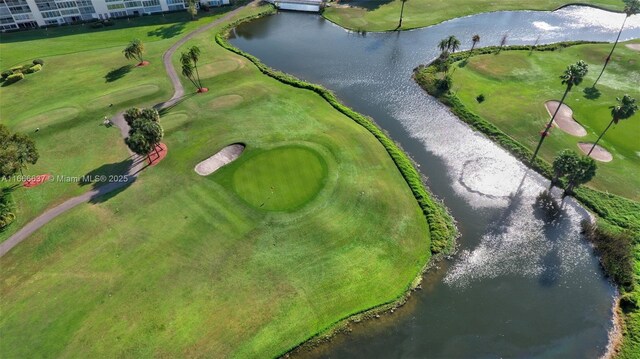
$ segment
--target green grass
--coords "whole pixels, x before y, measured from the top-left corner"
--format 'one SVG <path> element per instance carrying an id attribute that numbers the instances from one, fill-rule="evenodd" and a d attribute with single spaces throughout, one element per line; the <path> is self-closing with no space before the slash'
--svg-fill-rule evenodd
<path id="1" fill-rule="evenodd" d="M 162 163 L 144 172 L 126 191 L 104 197 L 99 204 L 84 204 L 55 219 L 2 258 L 3 279 L 0 283 L 0 329 L 2 357 L 242 357 L 273 357 L 281 354 L 354 314 L 403 297 L 430 257 L 430 232 L 424 213 L 407 181 L 389 153 L 390 143 L 383 143 L 364 126 L 312 91 L 300 90 L 264 75 L 250 61 L 214 43 L 215 29 L 186 43 L 184 48 L 196 44 L 202 48 L 202 65 L 234 61 L 240 66 L 202 81 L 210 92 L 189 97 L 161 118 L 169 151 Z M 252 184 L 243 171 L 258 171 L 265 161 L 279 160 L 297 160 L 299 171 L 289 174 L 291 197 L 278 206 L 300 205 L 296 211 L 271 211 L 248 204 L 245 197 L 266 189 L 265 179 L 278 180 L 283 174 L 255 173 Z M 196 175 L 194 166 L 224 146 L 239 142 L 248 145 L 241 159 L 209 176 Z M 124 146 L 114 133 L 112 151 L 116 162 L 125 160 Z M 26 93 L 37 90 L 47 82 L 24 82 Z M 76 136 L 89 136 L 103 127 L 87 127 Z M 237 17 L 256 14 L 265 8 L 244 9 Z M 323 184 L 312 192 L 300 183 Z M 144 79 L 165 74 L 157 68 Z M 212 107 L 234 97 L 231 105 Z M 242 176 L 243 190 L 233 187 Z M 60 67 L 47 69 L 60 77 Z M 312 160 L 327 166 L 320 170 Z"/>
<path id="2" fill-rule="evenodd" d="M 234 163 L 233 188 L 240 197 L 255 208 L 269 210 L 292 211 L 309 202 L 323 187 L 327 174 L 327 166 L 323 158 L 311 148 L 299 146 L 286 146 L 264 151 L 251 155 L 245 153 L 239 160 Z"/>
<path id="3" fill-rule="evenodd" d="M 444 0 L 408 0 L 405 5 L 402 29 L 409 29 L 433 25 L 449 19 L 486 12 L 505 10 L 552 10 L 569 3 L 580 3 L 604 8 L 610 10 L 622 11 L 623 6 L 621 0 L 583 0 L 575 2 L 567 0 L 540 0 L 530 1 L 508 0 L 464 0 L 455 2 Z M 322 15 L 329 20 L 338 24 L 343 27 L 354 30 L 377 31 L 387 31 L 396 29 L 399 20 L 401 5 L 401 0 L 374 0 L 370 1 L 355 2 L 352 7 L 334 5 L 326 8 Z M 343 4 L 349 5 L 349 1 Z"/>
<path id="4" fill-rule="evenodd" d="M 127 152 L 118 129 L 101 126 L 103 119 L 131 106 L 154 104 L 171 96 L 172 91 L 161 60 L 162 54 L 182 35 L 220 16 L 219 12 L 187 22 L 188 14 L 176 13 L 163 16 L 149 16 L 127 20 L 116 20 L 115 26 L 95 30 L 79 25 L 4 34 L 0 40 L 0 63 L 6 68 L 40 58 L 46 61 L 42 71 L 27 76 L 25 80 L 0 88 L 1 122 L 15 131 L 27 132 L 35 139 L 41 156 L 37 164 L 28 168 L 24 175 L 48 174 L 67 176 L 80 176 L 90 173 L 98 174 L 125 171 Z M 75 183 L 51 182 L 45 186 L 12 192 L 17 206 L 17 220 L 0 235 L 0 241 L 4 240 L 45 209 L 88 190 L 90 186 L 81 186 Z M 135 63 L 124 58 L 121 51 L 134 36 L 140 38 L 146 46 L 145 57 L 151 64 L 145 67 L 134 67 Z M 11 185 L 5 182 L 0 186 Z"/>
<path id="5" fill-rule="evenodd" d="M 470 111 L 488 120 L 504 132 L 530 149 L 534 149 L 539 139 L 539 133 L 550 119 L 544 104 L 546 100 L 561 99 L 564 89 L 558 77 L 567 65 L 582 59 L 589 64 L 590 71 L 583 83 L 572 90 L 565 103 L 574 110 L 574 118 L 586 128 L 588 134 L 584 137 L 572 136 L 556 128 L 545 141 L 541 150 L 541 156 L 550 163 L 561 149 L 568 148 L 579 152 L 577 144 L 581 142 L 594 142 L 611 120 L 609 107 L 617 104 L 615 98 L 627 94 L 640 100 L 640 64 L 637 60 L 640 53 L 621 44 L 617 49 L 613 60 L 599 84 L 600 95 L 597 99 L 589 96 L 583 91 L 592 85 L 612 45 L 606 44 L 592 44 L 575 46 L 552 52 L 505 51 L 499 55 L 489 54 L 474 56 L 466 62 L 453 64 L 454 93 Z M 640 197 L 640 144 L 637 140 L 637 135 L 640 131 L 640 115 L 637 114 L 610 129 L 599 143 L 613 154 L 614 160 L 608 163 L 598 162 L 598 174 L 588 185 L 594 188 L 623 196 L 638 201 Z M 484 93 L 486 100 L 479 104 L 474 98 Z"/>

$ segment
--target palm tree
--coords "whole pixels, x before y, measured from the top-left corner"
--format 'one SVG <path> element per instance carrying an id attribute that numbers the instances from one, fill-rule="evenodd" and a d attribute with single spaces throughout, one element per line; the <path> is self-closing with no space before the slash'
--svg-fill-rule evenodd
<path id="1" fill-rule="evenodd" d="M 448 42 L 448 38 L 444 38 L 446 39 L 442 39 L 438 44 L 438 48 L 440 49 L 441 53 L 443 53 L 448 50 L 449 46 Z"/>
<path id="2" fill-rule="evenodd" d="M 550 129 L 555 118 L 565 100 L 567 95 L 573 87 L 580 84 L 588 72 L 588 65 L 584 61 L 580 60 L 575 64 L 569 65 L 560 77 L 562 84 L 567 86 L 563 96 L 549 122 L 541 135 L 541 137 L 536 149 L 531 159 L 531 163 L 534 161 L 541 146 Z"/>
<path id="3" fill-rule="evenodd" d="M 618 43 L 622 32 L 625 26 L 627 19 L 632 15 L 640 13 L 640 0 L 623 0 L 625 4 L 624 12 L 626 15 L 616 39 L 616 40 L 609 54 L 605 60 L 605 62 L 600 74 L 592 86 L 594 89 L 604 72 Z"/>
<path id="4" fill-rule="evenodd" d="M 191 56 L 189 52 L 182 52 L 181 55 L 180 60 L 182 68 L 182 74 L 190 80 L 195 87 L 199 90 L 201 90 L 201 86 L 196 80 L 194 69 Z"/>
<path id="5" fill-rule="evenodd" d="M 201 83 L 198 70 L 197 63 L 199 60 L 199 56 L 201 52 L 199 48 L 199 47 L 194 45 L 190 48 L 189 49 L 187 53 L 191 59 L 191 61 L 195 70 L 196 78 L 199 85 L 199 89 L 203 87 Z"/>
<path id="6" fill-rule="evenodd" d="M 401 28 L 403 19 L 403 15 L 405 3 L 408 0 L 401 0 L 401 11 L 400 16 L 399 23 L 396 29 L 397 30 L 399 30 Z"/>
<path id="7" fill-rule="evenodd" d="M 636 105 L 636 100 L 628 95 L 625 95 L 621 98 L 616 98 L 619 104 L 611 107 L 611 111 L 612 119 L 608 125 L 595 142 L 587 154 L 588 157 L 592 152 L 597 144 L 607 131 L 614 123 L 617 124 L 620 120 L 624 120 L 629 118 L 635 114 L 638 109 L 638 105 Z"/>
<path id="8" fill-rule="evenodd" d="M 473 51 L 475 47 L 480 41 L 480 35 L 476 34 L 472 36 L 472 48 L 470 50 L 469 56 L 471 56 L 471 54 Z"/>
<path id="9" fill-rule="evenodd" d="M 453 35 L 452 35 L 447 38 L 447 47 L 450 52 L 453 53 L 459 49 L 461 44 L 461 42 Z"/>
<path id="10" fill-rule="evenodd" d="M 142 54 L 144 50 L 144 46 L 142 42 L 138 39 L 133 39 L 129 44 L 123 51 L 125 58 L 131 60 L 131 59 L 138 60 L 141 64 L 143 61 Z"/>

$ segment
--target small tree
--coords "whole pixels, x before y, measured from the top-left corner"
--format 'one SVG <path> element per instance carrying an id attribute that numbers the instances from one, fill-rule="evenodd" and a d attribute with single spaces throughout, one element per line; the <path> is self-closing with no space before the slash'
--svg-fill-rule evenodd
<path id="1" fill-rule="evenodd" d="M 137 60 L 141 64 L 144 60 L 142 55 L 144 51 L 144 44 L 138 39 L 133 39 L 127 46 L 123 51 L 125 58 L 131 60 Z"/>
<path id="2" fill-rule="evenodd" d="M 565 190 L 565 194 L 572 194 L 575 187 L 588 182 L 595 176 L 597 168 L 596 162 L 592 158 L 585 156 L 580 156 L 580 157 L 574 169 L 566 176 L 568 181 L 568 185 Z"/>
<path id="3" fill-rule="evenodd" d="M 551 182 L 550 188 L 552 188 L 559 180 L 567 175 L 577 168 L 577 163 L 579 162 L 580 156 L 574 151 L 566 149 L 560 152 L 555 158 L 553 162 L 554 177 Z"/>
<path id="4" fill-rule="evenodd" d="M 611 113 L 612 119 L 608 125 L 595 142 L 587 154 L 589 156 L 595 148 L 597 144 L 604 135 L 613 124 L 618 124 L 619 121 L 627 119 L 634 115 L 638 109 L 638 107 L 636 104 L 636 100 L 628 95 L 625 95 L 621 98 L 616 98 L 618 105 L 611 107 Z"/>
<path id="5" fill-rule="evenodd" d="M 14 175 L 18 172 L 22 173 L 22 171 L 29 164 L 36 164 L 39 158 L 39 155 L 34 142 L 30 137 L 24 134 L 18 133 L 11 134 L 7 126 L 0 124 L 0 178 L 8 178 Z"/>
<path id="6" fill-rule="evenodd" d="M 584 61 L 580 60 L 575 64 L 569 65 L 560 77 L 562 84 L 566 86 L 563 96 L 549 122 L 541 134 L 541 137 L 532 157 L 530 162 L 534 161 L 539 151 L 544 140 L 547 136 L 550 129 L 557 114 L 564 103 L 567 95 L 573 87 L 580 84 L 588 72 L 588 66 Z"/>
<path id="7" fill-rule="evenodd" d="M 195 20 L 198 12 L 198 1 L 196 0 L 188 0 L 188 3 L 187 10 L 190 15 L 192 20 Z"/>
<path id="8" fill-rule="evenodd" d="M 478 43 L 480 42 L 480 35 L 476 34 L 472 36 L 472 46 L 469 53 L 469 57 L 470 57 L 473 51 L 477 44 Z"/>
<path id="9" fill-rule="evenodd" d="M 132 132 L 124 141 L 131 151 L 141 156 L 145 156 L 149 161 L 150 159 L 149 155 L 153 149 L 153 146 L 149 143 L 143 133 L 139 132 Z"/>
<path id="10" fill-rule="evenodd" d="M 498 49 L 497 53 L 500 53 L 503 48 L 506 44 L 507 42 L 508 36 L 506 33 L 501 39 L 499 48 Z"/>
<path id="11" fill-rule="evenodd" d="M 163 129 L 159 122 L 159 114 L 157 110 L 152 108 L 147 109 L 131 108 L 125 112 L 124 116 L 126 121 L 130 126 L 129 135 L 125 142 L 130 149 L 135 153 L 142 156 L 146 156 L 150 160 L 149 156 L 152 150 L 158 154 L 157 148 L 163 137 Z"/>

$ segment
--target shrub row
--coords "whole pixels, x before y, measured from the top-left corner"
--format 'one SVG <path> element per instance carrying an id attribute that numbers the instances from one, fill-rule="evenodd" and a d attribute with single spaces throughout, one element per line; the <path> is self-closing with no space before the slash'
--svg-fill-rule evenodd
<path id="1" fill-rule="evenodd" d="M 230 23 L 217 34 L 215 38 L 217 43 L 224 48 L 248 59 L 255 64 L 261 72 L 281 82 L 295 87 L 309 90 L 317 93 L 336 109 L 353 120 L 373 134 L 384 147 L 391 157 L 412 191 L 427 220 L 431 236 L 431 252 L 436 253 L 444 253 L 452 250 L 454 241 L 458 234 L 457 229 L 452 218 L 442 203 L 433 199 L 427 190 L 420 174 L 415 168 L 408 156 L 370 119 L 358 113 L 341 103 L 332 92 L 321 86 L 303 81 L 285 73 L 273 69 L 267 66 L 254 56 L 244 52 L 227 42 L 228 32 L 242 22 L 248 21 L 275 12 L 271 9 L 259 14 Z"/>
<path id="2" fill-rule="evenodd" d="M 622 287 L 627 290 L 632 289 L 634 278 L 632 236 L 627 232 L 620 232 L 606 226 L 599 226 L 586 220 L 582 225 L 583 232 L 588 240 L 594 245 L 595 252 L 599 255 L 601 264 L 609 276 Z M 626 303 L 634 306 L 638 303 Z"/>

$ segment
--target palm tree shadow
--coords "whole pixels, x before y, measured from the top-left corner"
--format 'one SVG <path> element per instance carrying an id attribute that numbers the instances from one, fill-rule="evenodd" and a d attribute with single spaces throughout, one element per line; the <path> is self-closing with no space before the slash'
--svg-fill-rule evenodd
<path id="1" fill-rule="evenodd" d="M 104 77 L 106 82 L 108 83 L 113 82 L 117 80 L 122 78 L 132 70 L 134 66 L 129 64 L 116 69 L 113 69 L 107 73 Z"/>
<path id="2" fill-rule="evenodd" d="M 532 204 L 534 216 L 543 222 L 543 229 L 546 238 L 553 242 L 552 247 L 541 259 L 540 264 L 543 270 L 538 279 L 539 282 L 542 286 L 549 287 L 556 285 L 562 272 L 562 259 L 559 254 L 559 248 L 556 242 L 562 238 L 563 234 L 567 232 L 571 226 L 571 222 L 564 209 L 564 201 L 560 205 L 550 191 L 543 191 L 538 196 L 533 206 Z"/>
<path id="3" fill-rule="evenodd" d="M 586 99 L 593 100 L 598 99 L 601 95 L 601 93 L 597 88 L 593 87 L 588 87 L 583 90 L 584 96 Z"/>

